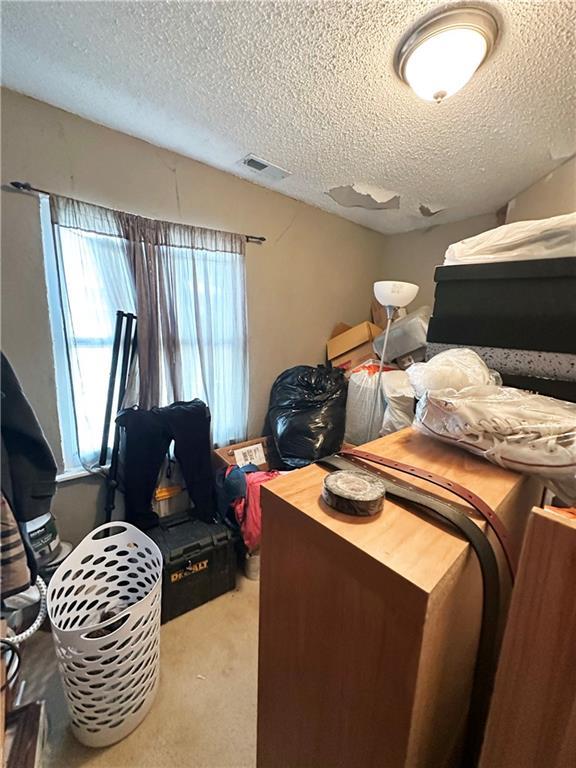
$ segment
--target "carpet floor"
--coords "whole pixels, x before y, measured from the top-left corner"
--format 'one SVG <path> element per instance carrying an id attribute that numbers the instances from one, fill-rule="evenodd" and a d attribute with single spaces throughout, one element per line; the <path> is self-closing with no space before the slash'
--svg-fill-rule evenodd
<path id="1" fill-rule="evenodd" d="M 24 666 L 27 683 L 23 701 L 42 699 L 46 701 L 49 729 L 44 768 L 166 768 L 175 766 L 201 768 L 253 768 L 256 758 L 257 649 L 258 617 L 258 583 L 239 577 L 238 588 L 164 625 L 161 630 L 161 679 L 157 696 L 150 712 L 141 725 L 121 742 L 103 749 L 91 749 L 80 744 L 71 733 L 66 705 L 56 665 L 51 635 L 40 631 L 26 645 Z"/>

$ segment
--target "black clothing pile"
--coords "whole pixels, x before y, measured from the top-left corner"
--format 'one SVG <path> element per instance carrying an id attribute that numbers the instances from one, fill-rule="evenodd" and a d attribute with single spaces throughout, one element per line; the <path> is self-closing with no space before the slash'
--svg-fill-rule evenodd
<path id="1" fill-rule="evenodd" d="M 8 596 L 7 585 L 11 585 L 9 592 L 15 594 L 35 581 L 37 573 L 37 562 L 27 533 L 25 524 L 49 513 L 56 486 L 55 480 L 57 471 L 55 460 L 37 419 L 7 358 L 1 354 L 1 481 L 3 501 L 2 508 L 2 544 L 3 596 Z M 27 569 L 22 570 L 23 564 L 27 564 Z"/>
<path id="2" fill-rule="evenodd" d="M 214 483 L 211 452 L 210 423 L 210 412 L 206 404 L 198 399 L 188 402 L 176 402 L 166 407 L 155 407 L 149 410 L 136 407 L 122 410 L 115 419 L 121 428 L 121 444 L 122 482 L 125 500 L 125 519 L 144 531 L 158 524 L 158 517 L 152 509 L 151 504 L 161 467 L 172 441 L 174 441 L 174 455 L 180 466 L 193 507 L 193 516 L 205 522 L 214 522 L 215 515 Z"/>

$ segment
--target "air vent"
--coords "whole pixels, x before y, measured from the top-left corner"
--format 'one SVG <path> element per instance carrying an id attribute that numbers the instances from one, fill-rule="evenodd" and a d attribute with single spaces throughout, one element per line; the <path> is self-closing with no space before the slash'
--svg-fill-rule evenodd
<path id="1" fill-rule="evenodd" d="M 238 163 L 248 168 L 257 175 L 270 180 L 279 181 L 291 175 L 291 172 L 283 169 L 261 158 L 259 158 L 251 154 L 248 154 Z"/>
<path id="2" fill-rule="evenodd" d="M 246 166 L 247 166 L 253 170 L 258 171 L 262 171 L 269 167 L 267 164 L 252 157 L 247 157 L 244 162 Z"/>

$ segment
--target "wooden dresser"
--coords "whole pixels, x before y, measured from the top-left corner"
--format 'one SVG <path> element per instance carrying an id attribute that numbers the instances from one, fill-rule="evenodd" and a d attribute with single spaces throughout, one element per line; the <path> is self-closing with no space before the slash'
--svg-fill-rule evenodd
<path id="1" fill-rule="evenodd" d="M 319 499 L 325 470 L 313 465 L 281 477 L 262 488 L 263 526 L 261 569 L 258 717 L 258 768 L 354 768 L 447 767 L 456 765 L 465 725 L 480 622 L 481 578 L 476 558 L 466 542 L 434 523 L 387 500 L 382 513 L 376 518 L 352 518 L 333 512 Z M 442 444 L 408 429 L 367 444 L 372 452 L 437 472 L 473 490 L 496 511 L 516 541 L 521 538 L 530 509 L 542 499 L 539 482 L 507 471 L 460 450 Z M 425 482 L 410 478 L 413 483 L 426 486 Z M 435 487 L 437 494 L 450 495 Z"/>
<path id="2" fill-rule="evenodd" d="M 576 515 L 568 509 L 533 509 L 529 520 L 503 642 L 479 768 L 573 768 L 576 764 L 576 615 L 573 587 L 576 582 Z"/>

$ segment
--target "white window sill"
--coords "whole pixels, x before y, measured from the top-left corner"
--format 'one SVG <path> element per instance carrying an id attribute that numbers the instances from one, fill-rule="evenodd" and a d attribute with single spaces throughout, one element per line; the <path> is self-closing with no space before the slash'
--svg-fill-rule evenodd
<path id="1" fill-rule="evenodd" d="M 99 472 L 90 472 L 82 467 L 77 467 L 66 470 L 56 476 L 56 483 L 58 484 L 94 476 L 99 477 L 104 476 Z M 101 470 L 106 470 L 109 468 L 107 467 L 100 467 Z"/>

